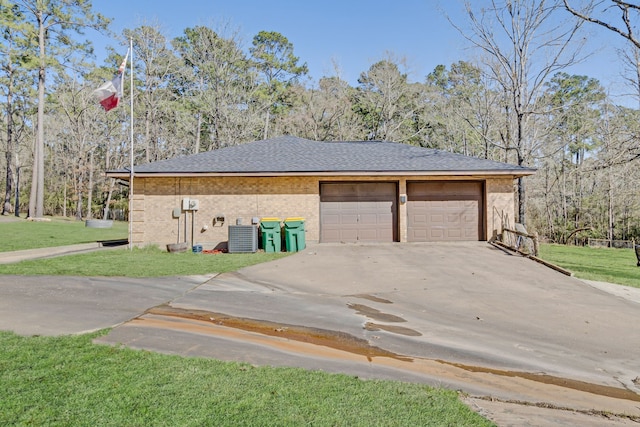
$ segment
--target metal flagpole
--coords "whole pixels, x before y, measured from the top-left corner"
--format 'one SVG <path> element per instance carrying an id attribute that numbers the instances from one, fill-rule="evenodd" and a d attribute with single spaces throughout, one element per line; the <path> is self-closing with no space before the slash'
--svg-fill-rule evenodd
<path id="1" fill-rule="evenodd" d="M 134 59 L 133 50 L 133 42 L 131 37 L 130 39 L 130 84 L 130 169 L 129 192 L 129 249 L 132 250 L 133 246 L 133 198 L 134 190 L 133 186 L 134 174 L 134 112 L 133 87 L 134 82 L 133 75 L 133 63 Z"/>

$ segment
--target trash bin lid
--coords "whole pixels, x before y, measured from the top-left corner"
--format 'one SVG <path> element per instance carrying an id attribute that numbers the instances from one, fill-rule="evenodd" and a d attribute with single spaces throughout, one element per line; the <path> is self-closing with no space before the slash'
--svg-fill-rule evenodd
<path id="1" fill-rule="evenodd" d="M 261 222 L 280 222 L 281 220 L 280 218 L 272 217 L 265 217 L 260 219 Z"/>
<path id="2" fill-rule="evenodd" d="M 293 221 L 303 221 L 306 219 L 302 217 L 290 217 L 285 219 L 284 218 L 284 222 Z"/>

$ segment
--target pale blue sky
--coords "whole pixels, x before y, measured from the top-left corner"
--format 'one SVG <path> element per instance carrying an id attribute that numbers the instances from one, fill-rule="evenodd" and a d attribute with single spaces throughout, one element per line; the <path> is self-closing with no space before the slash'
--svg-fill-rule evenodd
<path id="1" fill-rule="evenodd" d="M 218 30 L 223 22 L 237 30 L 246 47 L 250 45 L 252 37 L 262 30 L 279 32 L 288 38 L 301 62 L 307 62 L 312 79 L 334 74 L 332 60 L 340 65 L 343 78 L 352 84 L 356 84 L 358 76 L 377 60 L 382 59 L 387 51 L 392 52 L 398 57 L 406 57 L 409 66 L 410 78 L 414 81 L 421 81 L 439 64 L 449 65 L 459 60 L 472 59 L 476 54 L 445 18 L 440 9 L 444 8 L 451 18 L 466 23 L 461 0 L 324 0 L 316 2 L 300 0 L 185 0 L 179 1 L 149 0 L 94 0 L 94 9 L 113 19 L 112 29 L 119 34 L 125 29 L 153 23 L 159 24 L 169 38 L 180 36 L 185 28 L 203 24 Z M 619 64 L 614 47 L 621 45 L 621 38 L 595 27 L 589 27 L 585 36 L 590 40 L 589 49 L 596 51 L 588 61 L 575 67 L 567 72 L 598 78 L 613 94 L 622 92 Z M 98 64 L 102 62 L 105 45 L 116 45 L 115 41 L 95 34 L 87 35 L 94 40 Z"/>

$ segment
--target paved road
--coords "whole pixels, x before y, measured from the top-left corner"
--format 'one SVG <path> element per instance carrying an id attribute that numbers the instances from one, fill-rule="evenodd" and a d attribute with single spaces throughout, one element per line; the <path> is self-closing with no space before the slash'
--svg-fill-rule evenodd
<path id="1" fill-rule="evenodd" d="M 638 425 L 625 418 L 593 416 L 592 410 L 640 417 L 640 357 L 640 328 L 636 327 L 640 309 L 637 290 L 621 286 L 613 295 L 605 284 L 590 284 L 562 275 L 532 261 L 513 256 L 484 243 L 463 244 L 315 245 L 293 256 L 214 277 L 130 281 L 122 285 L 101 279 L 79 279 L 78 289 L 64 278 L 54 287 L 55 279 L 9 278 L 0 287 L 0 329 L 18 330 L 16 326 L 51 322 L 51 316 L 73 317 L 78 326 L 58 332 L 73 333 L 122 323 L 99 341 L 164 352 L 280 366 L 297 366 L 361 376 L 423 382 L 463 390 L 470 394 L 468 404 L 500 425 Z M 94 311 L 104 305 L 106 314 L 127 305 L 128 310 L 102 322 L 85 325 L 86 316 L 71 315 L 88 304 Z M 20 305 L 6 316 L 15 299 Z M 128 287 L 134 295 L 118 295 Z M 550 410 L 538 406 L 565 408 Z M 25 334 L 46 332 L 20 331 Z M 127 304 L 138 298 L 138 304 Z"/>

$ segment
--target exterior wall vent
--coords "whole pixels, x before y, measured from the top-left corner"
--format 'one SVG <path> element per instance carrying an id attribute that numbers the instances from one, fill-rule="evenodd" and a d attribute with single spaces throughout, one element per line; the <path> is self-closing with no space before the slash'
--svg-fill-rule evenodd
<path id="1" fill-rule="evenodd" d="M 228 228 L 228 253 L 255 253 L 258 249 L 258 227 L 251 225 L 230 225 Z"/>

